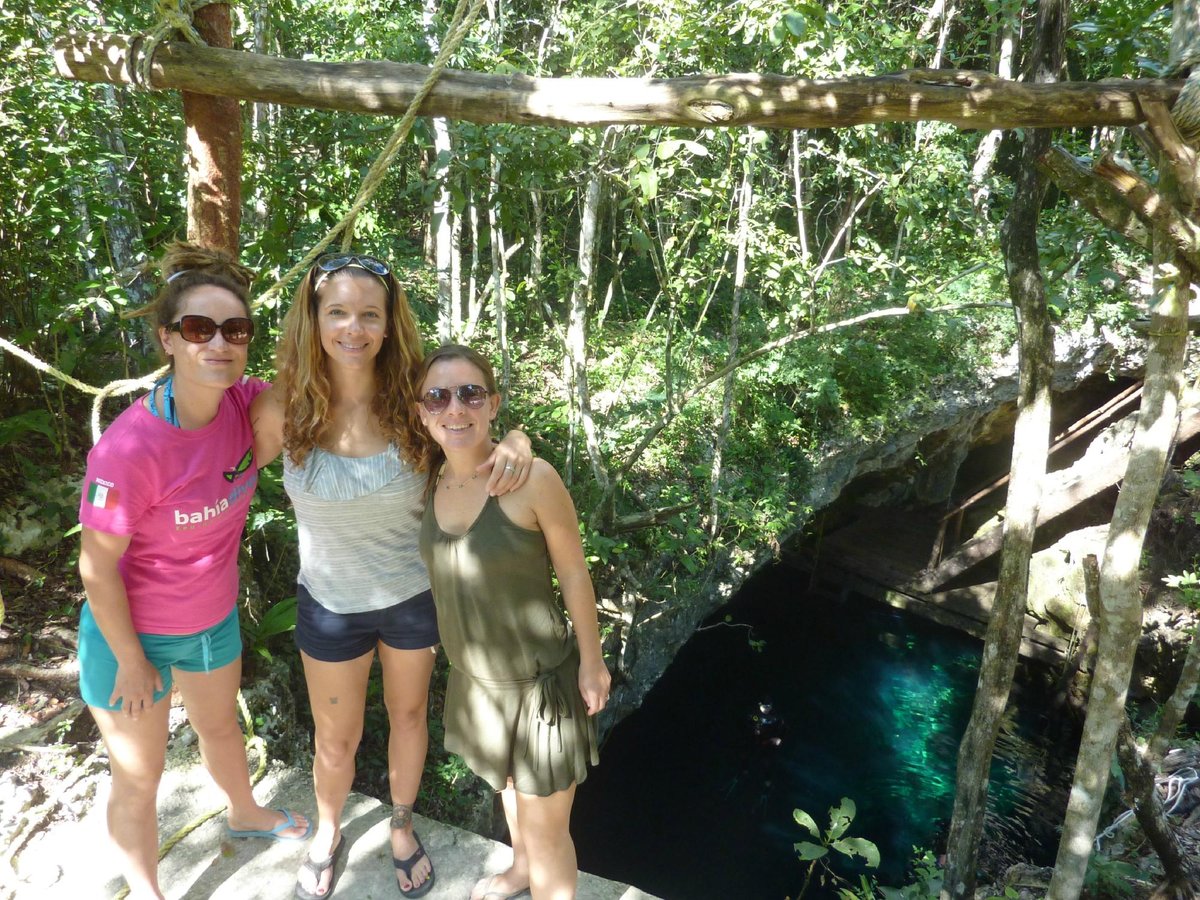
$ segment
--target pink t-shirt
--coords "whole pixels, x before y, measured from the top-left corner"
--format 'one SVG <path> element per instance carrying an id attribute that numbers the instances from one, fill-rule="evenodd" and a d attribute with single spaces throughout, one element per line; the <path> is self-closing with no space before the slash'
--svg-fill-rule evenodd
<path id="1" fill-rule="evenodd" d="M 249 506 L 257 481 L 249 409 L 252 399 L 267 386 L 265 382 L 244 378 L 226 391 L 213 421 L 199 430 L 183 430 L 155 417 L 139 399 L 116 418 L 89 454 L 80 512 L 80 524 L 97 531 L 133 537 L 119 563 L 136 632 L 150 634 L 189 634 L 221 622 L 231 611 L 238 595 L 238 550 Z"/>

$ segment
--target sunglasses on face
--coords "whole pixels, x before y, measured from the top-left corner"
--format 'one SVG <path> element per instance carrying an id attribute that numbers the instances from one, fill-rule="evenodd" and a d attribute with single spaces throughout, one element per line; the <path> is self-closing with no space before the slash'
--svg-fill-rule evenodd
<path id="1" fill-rule="evenodd" d="M 314 279 L 313 286 L 314 291 L 318 290 L 323 282 L 333 274 L 345 268 L 353 266 L 360 268 L 375 275 L 381 279 L 390 292 L 390 285 L 386 277 L 390 272 L 390 268 L 387 263 L 372 256 L 362 255 L 338 254 L 324 254 L 315 261 L 312 271 Z"/>
<path id="2" fill-rule="evenodd" d="M 486 387 L 475 384 L 466 384 L 453 388 L 431 388 L 419 399 L 428 412 L 435 415 L 443 412 L 449 407 L 452 397 L 456 397 L 466 407 L 473 409 L 478 409 L 482 407 L 491 392 Z"/>
<path id="3" fill-rule="evenodd" d="M 185 341 L 192 343 L 208 343 L 219 330 L 227 343 L 235 345 L 247 345 L 254 335 L 254 323 L 250 318 L 242 317 L 229 318 L 218 324 L 212 318 L 201 315 L 183 315 L 180 320 L 167 327 L 169 331 L 178 332 Z"/>

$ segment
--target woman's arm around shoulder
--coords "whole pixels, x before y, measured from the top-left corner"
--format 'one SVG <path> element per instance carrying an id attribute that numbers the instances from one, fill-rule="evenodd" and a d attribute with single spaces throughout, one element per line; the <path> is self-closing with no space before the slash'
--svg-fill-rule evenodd
<path id="1" fill-rule="evenodd" d="M 609 695 L 611 678 L 603 659 L 600 642 L 595 593 L 587 567 L 579 531 L 579 522 L 571 496 L 557 471 L 545 460 L 534 459 L 529 481 L 520 492 L 529 494 L 531 508 L 544 535 L 551 563 L 558 580 L 563 599 L 578 640 L 580 655 L 579 688 L 590 716 L 605 708 Z"/>
<path id="2" fill-rule="evenodd" d="M 489 495 L 500 496 L 516 491 L 525 484 L 532 474 L 533 468 L 531 464 L 534 459 L 530 438 L 520 429 L 513 429 L 495 446 L 491 455 L 476 468 L 479 473 L 488 472 L 489 476 L 486 487 Z"/>
<path id="3" fill-rule="evenodd" d="M 282 395 L 278 388 L 272 385 L 258 394 L 253 401 L 250 408 L 250 418 L 254 435 L 254 447 L 256 463 L 259 468 L 263 468 L 279 456 L 282 449 L 285 408 Z"/>

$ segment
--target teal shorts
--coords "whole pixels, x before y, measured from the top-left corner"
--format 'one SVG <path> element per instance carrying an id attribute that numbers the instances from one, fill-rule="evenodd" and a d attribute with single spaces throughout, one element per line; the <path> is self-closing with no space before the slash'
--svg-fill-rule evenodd
<path id="1" fill-rule="evenodd" d="M 171 691 L 173 667 L 188 672 L 207 672 L 224 667 L 240 657 L 243 650 L 236 604 L 229 615 L 219 623 L 197 633 L 178 635 L 138 634 L 147 658 L 160 672 L 164 690 L 154 692 L 155 704 Z M 86 602 L 80 616 L 78 652 L 81 697 L 90 706 L 116 711 L 121 708 L 120 698 L 116 704 L 109 703 L 117 675 L 117 661 Z"/>

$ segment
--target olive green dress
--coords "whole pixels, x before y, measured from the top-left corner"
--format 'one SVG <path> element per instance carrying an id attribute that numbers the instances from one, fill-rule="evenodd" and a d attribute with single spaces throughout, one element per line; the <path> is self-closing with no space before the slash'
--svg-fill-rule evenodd
<path id="1" fill-rule="evenodd" d="M 579 654 L 575 637 L 558 603 L 550 578 L 550 562 L 543 532 L 517 526 L 506 516 L 495 497 L 490 497 L 465 535 L 449 535 L 437 525 L 431 492 L 423 515 L 419 546 L 430 576 L 442 642 L 451 665 L 444 712 L 445 744 L 496 790 L 502 790 L 510 776 L 519 792 L 544 797 L 586 780 L 588 762 L 598 763 L 596 730 L 578 689 Z"/>

